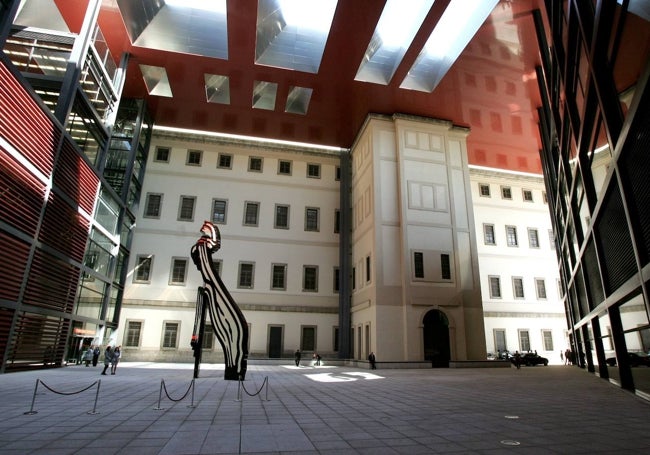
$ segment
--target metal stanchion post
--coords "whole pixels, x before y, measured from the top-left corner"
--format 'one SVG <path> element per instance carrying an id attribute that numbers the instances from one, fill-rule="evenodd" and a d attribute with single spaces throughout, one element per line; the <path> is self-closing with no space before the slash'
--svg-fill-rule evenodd
<path id="1" fill-rule="evenodd" d="M 39 382 L 40 382 L 40 379 L 37 379 L 36 382 L 33 397 L 30 409 L 30 411 L 23 413 L 26 415 L 32 415 L 37 413 L 38 412 L 33 410 L 36 396 L 37 391 Z"/>
<path id="2" fill-rule="evenodd" d="M 194 392 L 195 382 L 194 378 L 191 382 L 191 405 L 187 406 L 191 408 L 195 407 L 194 404 Z"/>
<path id="3" fill-rule="evenodd" d="M 268 375 L 266 378 L 266 384 L 265 397 L 265 401 L 269 401 L 268 398 Z"/>
<path id="4" fill-rule="evenodd" d="M 237 397 L 236 401 L 241 401 L 241 389 L 242 385 L 241 383 L 241 379 L 239 379 L 238 382 L 238 386 Z"/>
<path id="5" fill-rule="evenodd" d="M 160 391 L 159 392 L 158 406 L 155 408 L 153 409 L 158 410 L 162 410 L 165 408 L 161 408 L 160 403 L 161 405 L 161 401 L 163 386 L 164 381 L 165 380 L 161 379 Z"/>
<path id="6" fill-rule="evenodd" d="M 97 383 L 97 388 L 95 400 L 94 405 L 92 411 L 87 412 L 87 414 L 92 414 L 90 415 L 98 414 L 100 413 L 96 412 L 96 408 L 98 399 L 100 386 L 101 384 L 101 380 L 98 380 Z"/>

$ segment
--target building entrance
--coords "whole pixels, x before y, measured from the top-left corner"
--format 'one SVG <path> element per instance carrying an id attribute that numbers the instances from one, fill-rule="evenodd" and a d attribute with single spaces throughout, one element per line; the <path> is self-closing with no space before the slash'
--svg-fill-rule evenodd
<path id="1" fill-rule="evenodd" d="M 280 326 L 270 326 L 269 329 L 269 335 L 268 354 L 269 358 L 281 358 L 282 354 L 282 342 L 283 328 Z"/>
<path id="2" fill-rule="evenodd" d="M 431 310 L 424 315 L 423 326 L 424 359 L 432 362 L 432 367 L 437 368 L 445 368 L 449 366 L 450 354 L 449 329 L 449 323 L 445 314 L 438 310 Z"/>

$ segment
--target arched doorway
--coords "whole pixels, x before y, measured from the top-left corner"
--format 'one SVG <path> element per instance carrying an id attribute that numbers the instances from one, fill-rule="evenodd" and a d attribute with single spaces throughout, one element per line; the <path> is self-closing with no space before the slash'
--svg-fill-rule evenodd
<path id="1" fill-rule="evenodd" d="M 423 322 L 423 330 L 424 358 L 431 361 L 434 368 L 449 367 L 450 353 L 449 330 L 449 322 L 445 314 L 438 310 L 431 310 L 426 313 Z"/>

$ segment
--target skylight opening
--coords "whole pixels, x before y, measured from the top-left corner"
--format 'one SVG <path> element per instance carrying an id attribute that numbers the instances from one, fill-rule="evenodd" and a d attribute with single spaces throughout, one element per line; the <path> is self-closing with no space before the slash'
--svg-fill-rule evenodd
<path id="1" fill-rule="evenodd" d="M 172 7 L 179 7 L 198 10 L 209 11 L 207 12 L 226 14 L 227 11 L 226 0 L 164 0 L 165 5 Z"/>
<path id="2" fill-rule="evenodd" d="M 145 65 L 139 65 L 146 86 L 149 94 L 152 95 L 172 98 L 173 96 L 165 67 L 161 67 Z"/>
<path id="3" fill-rule="evenodd" d="M 256 29 L 256 64 L 307 72 L 312 73 L 318 72 L 336 8 L 338 0 L 258 0 L 258 5 Z"/>
<path id="4" fill-rule="evenodd" d="M 442 79 L 497 4 L 499 0 L 452 0 L 445 10 L 411 69 L 399 87 L 427 92 L 432 92 Z"/>
<path id="5" fill-rule="evenodd" d="M 385 85 L 389 83 L 402 60 L 407 50 L 433 4 L 435 0 L 410 0 L 408 8 L 404 7 L 404 2 L 399 0 L 388 0 L 384 7 L 382 14 L 378 22 L 372 38 L 360 64 L 355 80 L 377 83 Z"/>

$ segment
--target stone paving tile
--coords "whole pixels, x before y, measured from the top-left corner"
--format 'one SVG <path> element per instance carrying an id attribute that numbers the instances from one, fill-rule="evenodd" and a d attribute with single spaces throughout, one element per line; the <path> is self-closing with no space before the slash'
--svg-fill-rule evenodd
<path id="1" fill-rule="evenodd" d="M 568 454 L 581 453 L 620 454 L 650 453 L 650 438 L 646 438 L 650 403 L 576 368 L 559 366 L 521 369 L 411 370 L 377 370 L 369 381 L 360 369 L 346 368 L 317 369 L 306 367 L 297 368 L 249 364 L 246 385 L 248 391 L 257 391 L 268 377 L 268 401 L 265 389 L 257 395 L 239 394 L 237 382 L 224 381 L 219 366 L 204 366 L 194 383 L 194 395 L 178 401 L 192 383 L 192 365 L 131 363 L 123 362 L 116 376 L 103 377 L 98 384 L 98 370 L 75 367 L 0 375 L 0 455 L 95 455 L 294 454 L 418 454 L 422 453 L 495 454 Z M 68 391 L 95 385 L 83 393 L 63 396 L 39 386 L 37 396 L 33 394 L 38 380 L 55 390 Z M 161 397 L 161 381 L 168 389 Z M 35 414 L 28 415 L 33 399 Z"/>

